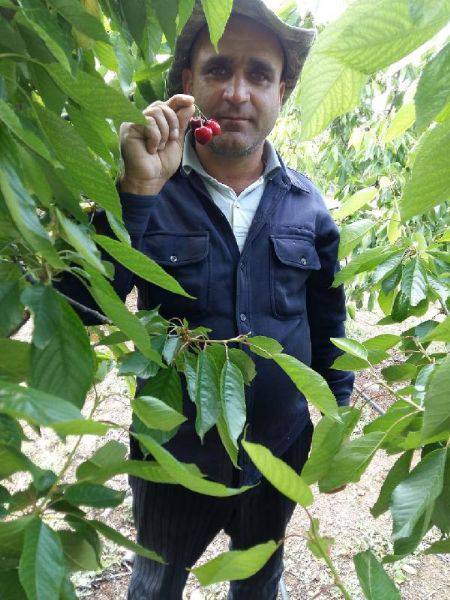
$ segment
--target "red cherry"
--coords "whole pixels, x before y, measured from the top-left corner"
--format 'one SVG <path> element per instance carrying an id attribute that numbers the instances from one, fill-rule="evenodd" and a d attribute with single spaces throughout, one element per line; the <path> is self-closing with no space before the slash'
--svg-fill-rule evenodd
<path id="1" fill-rule="evenodd" d="M 207 121 L 206 120 L 205 126 L 209 127 L 212 130 L 213 136 L 221 135 L 221 129 L 220 125 L 216 120 L 212 119 L 211 119 Z"/>
<path id="2" fill-rule="evenodd" d="M 202 127 L 203 123 L 203 121 L 201 117 L 192 117 L 190 120 L 191 129 L 194 131 L 199 128 Z"/>
<path id="3" fill-rule="evenodd" d="M 195 138 L 200 144 L 204 145 L 210 142 L 213 136 L 213 133 L 210 127 L 205 126 L 201 126 L 194 131 Z"/>

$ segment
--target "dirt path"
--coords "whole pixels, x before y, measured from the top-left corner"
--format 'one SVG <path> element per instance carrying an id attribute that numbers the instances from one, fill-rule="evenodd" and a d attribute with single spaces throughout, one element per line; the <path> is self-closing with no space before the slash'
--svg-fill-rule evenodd
<path id="1" fill-rule="evenodd" d="M 376 520 L 370 515 L 370 508 L 376 500 L 382 482 L 393 462 L 393 458 L 378 453 L 375 459 L 359 483 L 348 486 L 344 491 L 334 495 L 318 495 L 312 511 L 314 516 L 320 519 L 321 532 L 336 539 L 331 553 L 354 600 L 361 599 L 351 557 L 357 552 L 369 548 L 380 556 L 391 551 L 390 536 L 390 516 L 384 515 Z M 289 524 L 287 534 L 295 534 L 300 537 L 290 537 L 285 544 L 285 581 L 290 600 L 339 598 L 339 594 L 330 586 L 330 579 L 324 567 L 308 550 L 303 536 L 308 524 L 302 509 L 298 506 Z M 449 570 L 449 558 L 442 555 L 426 556 L 419 553 L 386 568 L 399 586 L 403 600 L 439 600 L 450 597 Z M 103 559 L 104 568 L 102 572 L 77 574 L 73 577 L 79 597 L 100 600 L 125 600 L 130 571 L 130 566 L 124 561 L 125 551 L 106 541 Z M 128 425 L 130 418 L 129 397 L 123 381 L 111 373 L 97 390 L 105 398 L 96 416 Z M 124 505 L 114 510 L 91 512 L 127 536 L 134 537 L 131 512 L 131 497 L 125 476 L 112 479 L 111 486 L 128 491 Z M 60 469 L 64 458 L 63 448 L 55 436 L 49 435 L 27 446 L 40 466 Z M 218 584 L 202 589 L 193 575 L 189 577 L 183 600 L 225 600 L 229 584 Z M 380 328 L 374 329 L 377 316 L 360 311 L 356 322 L 350 323 L 348 335 L 361 339 L 381 333 Z M 202 563 L 227 550 L 228 538 L 222 531 L 209 546 L 199 562 Z M 356 383 L 385 408 L 390 402 L 365 375 L 359 375 Z M 89 457 L 96 447 L 106 442 L 87 435 L 80 446 L 79 462 Z M 126 433 L 112 430 L 107 437 L 128 444 Z M 20 474 L 13 481 L 15 489 L 23 488 L 29 479 Z M 374 412 L 366 405 L 362 424 L 373 418 Z M 438 533 L 431 531 L 427 539 L 436 539 Z M 27 338 L 27 332 L 21 331 L 21 339 Z M 360 404 L 361 400 L 355 394 L 354 401 Z M 384 330 L 394 332 L 392 327 Z"/>

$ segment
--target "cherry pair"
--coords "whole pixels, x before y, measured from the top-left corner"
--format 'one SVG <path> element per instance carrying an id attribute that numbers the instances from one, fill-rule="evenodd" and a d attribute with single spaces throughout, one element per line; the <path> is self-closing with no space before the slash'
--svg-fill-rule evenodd
<path id="1" fill-rule="evenodd" d="M 214 136 L 221 135 L 221 128 L 219 123 L 213 119 L 205 119 L 199 116 L 200 117 L 192 117 L 190 121 L 191 128 L 194 132 L 195 139 L 202 145 L 209 143 Z"/>

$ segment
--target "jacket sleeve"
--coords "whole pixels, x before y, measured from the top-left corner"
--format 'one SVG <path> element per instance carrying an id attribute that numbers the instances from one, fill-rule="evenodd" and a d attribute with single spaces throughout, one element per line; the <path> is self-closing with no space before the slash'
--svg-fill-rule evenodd
<path id="1" fill-rule="evenodd" d="M 119 192 L 124 224 L 130 236 L 132 247 L 141 250 L 142 239 L 148 225 L 151 209 L 154 203 L 158 201 L 159 196 L 143 196 L 127 193 Z M 63 272 L 58 281 L 54 281 L 54 287 L 62 293 L 86 307 L 103 314 L 101 310 L 85 286 L 75 276 L 68 272 Z M 100 248 L 102 259 L 111 262 L 114 266 L 115 274 L 111 284 L 120 298 L 125 302 L 126 298 L 137 282 L 138 277 L 110 256 L 107 252 Z M 114 238 L 115 236 L 110 227 L 103 209 L 95 210 L 92 222 L 97 233 Z M 88 312 L 74 306 L 73 307 L 85 325 L 96 325 L 101 323 L 100 319 Z"/>
<path id="2" fill-rule="evenodd" d="M 321 263 L 321 269 L 312 272 L 307 282 L 306 297 L 308 318 L 310 327 L 312 354 L 311 367 L 325 378 L 336 399 L 338 405 L 349 405 L 354 381 L 354 372 L 337 370 L 330 368 L 334 361 L 343 352 L 333 345 L 329 338 L 345 337 L 345 327 L 346 311 L 344 290 L 342 285 L 336 288 L 331 287 L 335 274 L 339 269 L 338 255 L 339 237 L 339 231 L 328 211 L 324 211 L 316 236 L 316 247 Z"/>

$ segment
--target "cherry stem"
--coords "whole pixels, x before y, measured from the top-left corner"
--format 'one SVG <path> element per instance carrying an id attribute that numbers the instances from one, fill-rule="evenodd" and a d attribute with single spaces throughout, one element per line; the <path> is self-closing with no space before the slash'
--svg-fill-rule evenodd
<path id="1" fill-rule="evenodd" d="M 194 103 L 194 105 L 196 109 L 200 115 L 200 117 L 207 121 L 208 119 L 200 109 L 197 104 Z"/>

